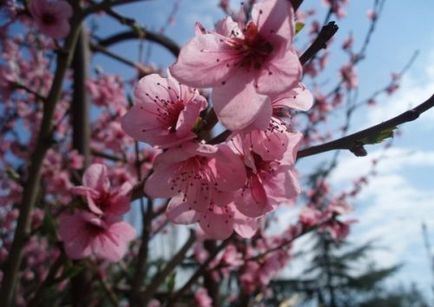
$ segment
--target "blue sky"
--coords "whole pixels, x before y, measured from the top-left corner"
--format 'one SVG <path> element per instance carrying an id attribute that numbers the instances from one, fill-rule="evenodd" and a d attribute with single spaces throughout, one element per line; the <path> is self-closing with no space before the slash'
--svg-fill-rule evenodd
<path id="1" fill-rule="evenodd" d="M 386 266 L 397 263 L 404 263 L 404 267 L 396 277 L 394 282 L 415 282 L 432 298 L 430 287 L 433 277 L 429 272 L 429 266 L 421 235 L 421 223 L 426 222 L 430 235 L 434 243 L 434 109 L 421 116 L 420 120 L 400 126 L 401 136 L 394 139 L 394 147 L 385 153 L 389 158 L 379 164 L 377 176 L 372 179 L 369 186 L 356 200 L 354 216 L 360 221 L 354 228 L 350 238 L 358 243 L 377 238 L 378 245 L 385 247 L 372 254 L 378 264 Z M 405 1 L 388 0 L 385 5 L 384 11 L 367 53 L 368 57 L 358 68 L 359 78 L 359 98 L 367 97 L 375 90 L 387 84 L 391 72 L 400 70 L 410 58 L 415 50 L 420 50 L 418 58 L 404 78 L 399 92 L 391 97 L 383 96 L 379 98 L 377 107 L 365 109 L 355 118 L 351 130 L 355 131 L 390 118 L 428 98 L 434 91 L 434 28 L 431 23 L 434 18 L 434 2 L 425 0 Z M 199 21 L 209 28 L 223 15 L 216 5 L 217 1 L 181 0 L 175 23 L 168 28 L 166 34 L 180 44 L 185 43 L 193 34 L 194 22 Z M 165 22 L 175 0 L 159 0 L 119 8 L 118 11 L 135 18 L 141 24 L 152 30 L 158 30 Z M 334 185 L 338 188 L 346 187 L 352 179 L 364 174 L 369 167 L 371 159 L 383 154 L 382 146 L 369 146 L 367 158 L 357 158 L 346 152 L 341 155 L 341 162 L 332 178 Z M 348 18 L 336 21 L 341 27 L 334 39 L 341 42 L 351 30 L 356 38 L 356 50 L 360 43 L 356 37 L 362 37 L 368 28 L 366 12 L 374 1 L 351 1 L 348 7 Z M 154 64 L 165 66 L 174 62 L 173 56 L 161 48 L 154 46 L 151 60 Z M 137 59 L 137 48 L 128 43 L 115 46 L 114 50 L 132 59 Z M 98 56 L 95 62 L 109 71 L 126 71 L 123 67 Z M 326 155 L 316 158 L 307 158 L 298 166 L 303 174 L 303 168 L 310 168 Z M 306 0 L 301 9 L 315 7 L 324 10 L 320 0 Z M 338 77 L 336 70 L 330 69 L 330 73 L 323 74 L 322 79 L 331 82 Z M 108 33 L 119 25 L 106 21 L 100 33 Z M 339 54 L 331 59 L 331 69 L 341 64 L 343 60 Z M 288 216 L 294 213 L 288 212 Z"/>

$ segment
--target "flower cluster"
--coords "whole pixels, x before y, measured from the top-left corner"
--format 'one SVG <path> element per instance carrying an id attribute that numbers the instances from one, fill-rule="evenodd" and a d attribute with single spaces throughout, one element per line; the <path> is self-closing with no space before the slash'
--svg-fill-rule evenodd
<path id="1" fill-rule="evenodd" d="M 61 215 L 59 225 L 59 232 L 60 240 L 64 242 L 65 251 L 69 258 L 76 259 L 80 259 L 93 255 L 97 258 L 115 262 L 121 259 L 126 253 L 128 244 L 135 236 L 135 231 L 133 227 L 127 223 L 122 221 L 122 215 L 128 211 L 130 207 L 130 201 L 129 194 L 132 187 L 130 183 L 126 182 L 117 190 L 112 190 L 108 179 L 107 168 L 105 165 L 94 163 L 85 172 L 83 176 L 83 186 L 79 186 L 72 188 L 72 192 L 85 198 L 87 205 L 85 209 L 76 211 L 73 214 L 67 213 Z"/>
<path id="2" fill-rule="evenodd" d="M 71 5 L 67 1 L 63 0 L 31 0 L 29 8 L 38 30 L 50 37 L 57 39 L 63 38 L 67 36 L 70 30 L 69 20 L 72 16 L 73 12 Z"/>
<path id="3" fill-rule="evenodd" d="M 145 183 L 145 192 L 149 198 L 171 198 L 167 211 L 167 217 L 175 223 L 184 224 L 197 223 L 208 237 L 216 239 L 226 239 L 234 231 L 243 237 L 248 238 L 254 235 L 259 225 L 260 218 L 283 203 L 292 204 L 300 190 L 294 168 L 298 145 L 302 134 L 290 130 L 283 116 L 291 109 L 308 110 L 312 104 L 313 98 L 309 91 L 300 83 L 302 68 L 293 46 L 294 26 L 294 12 L 288 0 L 264 0 L 254 3 L 251 12 L 251 20 L 226 18 L 217 24 L 215 31 L 208 31 L 198 24 L 195 37 L 182 48 L 176 63 L 170 67 L 167 78 L 154 74 L 141 78 L 135 89 L 135 106 L 122 118 L 122 126 L 126 133 L 136 139 L 165 150 L 155 160 L 154 171 Z M 208 123 L 201 116 L 211 104 L 218 119 L 231 133 L 228 139 L 218 144 L 206 138 L 201 130 Z M 196 88 L 212 88 L 211 103 Z"/>

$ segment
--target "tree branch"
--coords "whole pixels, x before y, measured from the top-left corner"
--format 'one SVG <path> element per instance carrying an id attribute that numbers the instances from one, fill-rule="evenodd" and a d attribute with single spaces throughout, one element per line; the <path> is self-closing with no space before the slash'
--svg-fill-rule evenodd
<path id="1" fill-rule="evenodd" d="M 107 10 L 113 7 L 123 5 L 130 4 L 136 2 L 143 1 L 145 0 L 115 0 L 109 1 L 111 0 L 106 0 L 99 3 L 93 5 L 89 7 L 84 11 L 84 15 L 86 16 L 98 12 Z"/>
<path id="2" fill-rule="evenodd" d="M 213 261 L 220 251 L 221 251 L 232 241 L 232 237 L 229 237 L 229 238 L 223 241 L 220 245 L 216 247 L 212 254 L 211 253 L 208 257 L 200 266 L 190 278 L 184 285 L 184 286 L 175 293 L 168 299 L 167 306 L 168 307 L 174 306 L 180 296 L 182 296 L 197 280 L 208 268 L 209 264 Z"/>
<path id="3" fill-rule="evenodd" d="M 364 149 L 362 140 L 374 136 L 387 129 L 392 129 L 397 126 L 417 119 L 420 115 L 434 106 L 434 95 L 427 100 L 416 107 L 401 114 L 389 120 L 371 127 L 355 133 L 324 144 L 310 147 L 299 151 L 297 157 L 297 159 L 333 150 L 342 149 L 346 149 L 351 151 L 357 155 L 366 155 L 366 151 Z"/>
<path id="4" fill-rule="evenodd" d="M 152 297 L 158 289 L 160 285 L 175 268 L 177 265 L 183 261 L 185 256 L 188 251 L 194 244 L 196 239 L 193 231 L 191 231 L 188 239 L 183 246 L 167 264 L 162 271 L 156 274 L 149 284 L 142 296 L 142 306 L 147 306 L 148 302 L 152 299 Z"/>
<path id="5" fill-rule="evenodd" d="M 76 7 L 76 11 L 71 21 L 71 30 L 65 42 L 63 49 L 58 55 L 56 69 L 53 82 L 47 99 L 44 104 L 43 115 L 40 129 L 38 135 L 38 141 L 28 168 L 28 178 L 24 186 L 21 204 L 18 206 L 19 210 L 19 215 L 13 241 L 10 250 L 8 257 L 4 266 L 4 274 L 0 291 L 0 306 L 5 307 L 11 306 L 13 300 L 13 296 L 18 274 L 18 270 L 22 260 L 22 250 L 30 230 L 30 214 L 37 198 L 40 180 L 42 163 L 46 153 L 52 144 L 52 120 L 57 102 L 60 97 L 65 74 L 71 62 L 73 51 L 75 47 L 78 36 L 81 17 L 78 12 L 78 7 Z"/>
<path id="6" fill-rule="evenodd" d="M 327 25 L 323 26 L 317 37 L 307 50 L 300 56 L 300 61 L 303 66 L 305 64 L 314 57 L 320 50 L 325 48 L 327 47 L 327 43 L 334 35 L 338 30 L 338 27 L 333 20 L 327 24 Z"/>
<path id="7" fill-rule="evenodd" d="M 89 71 L 88 67 L 89 61 L 89 50 L 88 35 L 83 26 L 80 30 L 79 37 L 76 46 L 72 65 L 73 71 L 73 99 L 71 103 L 71 109 L 73 133 L 73 148 L 77 150 L 84 158 L 84 167 L 86 168 L 90 161 L 90 131 L 89 116 L 90 98 L 87 92 L 85 82 L 88 78 Z"/>
<path id="8" fill-rule="evenodd" d="M 164 35 L 149 31 L 142 27 L 138 27 L 134 30 L 124 31 L 104 39 L 99 40 L 99 45 L 104 47 L 108 47 L 114 44 L 122 42 L 127 40 L 138 39 L 145 39 L 158 44 L 164 47 L 176 57 L 179 55 L 180 47 L 175 42 Z"/>

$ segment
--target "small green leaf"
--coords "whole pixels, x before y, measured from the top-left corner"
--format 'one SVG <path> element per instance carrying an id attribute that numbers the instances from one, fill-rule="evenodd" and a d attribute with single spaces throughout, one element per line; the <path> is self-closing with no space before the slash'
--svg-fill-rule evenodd
<path id="1" fill-rule="evenodd" d="M 81 272 L 84 268 L 84 266 L 80 264 L 74 264 L 73 262 L 69 261 L 67 261 L 64 267 L 64 271 L 62 277 L 62 279 L 69 279 L 75 276 Z"/>
<path id="2" fill-rule="evenodd" d="M 296 22 L 295 25 L 295 29 L 297 35 L 303 28 L 304 28 L 305 24 L 301 22 Z"/>
<path id="3" fill-rule="evenodd" d="M 45 209 L 43 221 L 42 223 L 43 227 L 43 231 L 47 234 L 49 239 L 53 241 L 55 241 L 57 240 L 56 231 L 56 226 L 52 215 L 49 209 L 47 209 L 49 208 Z"/>
<path id="4" fill-rule="evenodd" d="M 394 130 L 398 128 L 395 126 L 393 127 L 387 128 L 380 131 L 377 134 L 361 139 L 360 142 L 365 145 L 368 144 L 378 144 L 382 142 L 386 139 L 388 138 L 392 138 L 394 135 Z"/>
<path id="5" fill-rule="evenodd" d="M 170 274 L 167 279 L 167 288 L 169 293 L 173 292 L 173 291 L 175 287 L 176 277 L 176 272 L 174 272 Z"/>
<path id="6" fill-rule="evenodd" d="M 20 178 L 20 176 L 15 170 L 11 168 L 7 168 L 6 171 L 7 176 L 11 179 L 18 182 Z"/>

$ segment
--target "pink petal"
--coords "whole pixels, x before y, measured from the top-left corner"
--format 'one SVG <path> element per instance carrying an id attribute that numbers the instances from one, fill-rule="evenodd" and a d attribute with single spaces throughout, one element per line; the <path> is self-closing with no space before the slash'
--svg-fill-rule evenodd
<path id="1" fill-rule="evenodd" d="M 301 83 L 299 85 L 289 92 L 285 92 L 278 95 L 272 98 L 272 102 L 273 108 L 279 108 L 285 107 L 298 110 L 305 111 L 309 110 L 313 106 L 314 98 L 311 92 Z"/>
<path id="2" fill-rule="evenodd" d="M 123 258 L 127 250 L 128 243 L 135 237 L 135 231 L 133 227 L 127 223 L 123 222 L 118 222 L 108 226 L 107 233 L 99 235 L 93 240 L 92 245 L 92 250 L 94 254 L 98 257 L 109 261 L 114 262 L 118 261 Z"/>
<path id="3" fill-rule="evenodd" d="M 236 130 L 240 130 L 252 124 L 260 114 L 264 107 L 264 104 L 271 103 L 267 96 L 257 94 L 256 90 L 253 84 L 252 76 L 242 71 L 236 71 L 224 85 L 214 88 L 212 96 L 213 100 L 214 109 L 219 119 L 226 128 L 232 131 Z"/>
<path id="4" fill-rule="evenodd" d="M 254 218 L 262 216 L 273 209 L 268 203 L 268 199 L 265 191 L 261 184 L 257 182 L 258 183 L 237 194 L 237 196 L 235 199 L 236 208 L 245 216 Z"/>
<path id="5" fill-rule="evenodd" d="M 197 220 L 197 215 L 190 205 L 183 201 L 183 197 L 179 196 L 174 196 L 170 201 L 166 213 L 167 218 L 174 223 L 179 224 L 194 224 Z"/>
<path id="6" fill-rule="evenodd" d="M 288 147 L 288 138 L 290 134 L 286 132 L 286 128 L 277 121 L 273 121 L 273 128 L 266 130 L 256 130 L 245 136 L 249 140 L 251 140 L 251 146 L 254 152 L 258 154 L 265 160 L 281 160 Z"/>
<path id="7" fill-rule="evenodd" d="M 145 184 L 145 191 L 146 195 L 152 198 L 169 198 L 177 194 L 179 192 L 172 189 L 172 185 L 173 186 L 172 182 L 173 178 L 176 174 L 178 167 L 176 164 L 170 164 L 172 165 L 162 166 L 154 169 L 154 171 L 147 180 Z"/>
<path id="8" fill-rule="evenodd" d="M 200 88 L 216 86 L 227 79 L 233 67 L 235 60 L 234 50 L 226 42 L 227 38 L 216 33 L 198 34 L 182 48 L 177 61 L 174 65 L 170 67 L 170 71 L 173 76 L 181 82 L 186 85 Z"/>
<path id="9" fill-rule="evenodd" d="M 73 15 L 73 11 L 71 5 L 67 2 L 63 0 L 60 0 L 53 3 L 53 12 L 60 18 L 58 19 L 63 19 L 68 20 Z"/>
<path id="10" fill-rule="evenodd" d="M 121 122 L 122 129 L 129 135 L 135 139 L 139 141 L 145 142 L 153 145 L 158 144 L 159 138 L 164 139 L 170 133 L 167 130 L 163 135 L 161 130 L 162 124 L 158 119 L 157 115 L 157 105 L 155 104 L 145 103 L 147 104 L 136 104 L 122 117 Z"/>
<path id="11" fill-rule="evenodd" d="M 288 40 L 289 43 L 292 42 L 295 30 L 294 29 L 294 13 L 289 0 L 268 0 L 266 1 L 260 1 L 254 4 L 252 11 L 252 20 L 257 23 L 260 34 L 265 38 L 271 34 L 276 34 Z"/>
<path id="12" fill-rule="evenodd" d="M 275 94 L 279 94 L 295 87 L 300 81 L 302 73 L 302 68 L 297 55 L 289 49 L 282 55 L 274 57 L 261 72 L 256 81 L 257 89 L 258 93 L 270 95 Z"/>
<path id="13" fill-rule="evenodd" d="M 288 149 L 285 153 L 282 162 L 289 165 L 294 165 L 296 160 L 297 154 L 303 136 L 302 134 L 298 132 L 292 133 L 288 132 Z"/>
<path id="14" fill-rule="evenodd" d="M 233 227 L 235 232 L 242 237 L 248 239 L 253 237 L 257 231 L 259 227 L 258 223 L 260 222 L 257 219 L 248 217 L 237 211 L 235 211 L 234 223 Z"/>
<path id="15" fill-rule="evenodd" d="M 207 236 L 213 239 L 218 240 L 223 240 L 227 238 L 232 234 L 233 230 L 233 212 L 226 212 L 225 209 L 230 210 L 228 207 L 222 208 L 214 205 L 214 211 L 206 211 L 202 213 L 198 213 L 199 223 L 200 226 Z"/>
<path id="16" fill-rule="evenodd" d="M 100 192 L 90 187 L 84 186 L 75 186 L 77 187 L 72 187 L 70 190 L 72 194 L 83 196 L 85 197 L 89 195 L 96 198 L 100 196 Z"/>
<path id="17" fill-rule="evenodd" d="M 171 97 L 168 89 L 169 87 L 167 79 L 162 77 L 157 74 L 152 74 L 146 76 L 139 80 L 135 87 L 134 91 L 135 101 L 136 104 L 149 104 L 154 105 L 154 99 L 162 99 L 170 101 Z"/>
<path id="18" fill-rule="evenodd" d="M 285 165 L 280 165 L 267 180 L 264 180 L 264 188 L 271 206 L 277 205 L 283 202 L 288 203 L 292 203 L 301 191 L 299 184 L 298 179 L 294 171 L 291 166 Z"/>
<path id="19" fill-rule="evenodd" d="M 218 147 L 219 149 L 215 159 L 215 164 L 217 176 L 217 188 L 222 191 L 234 191 L 239 189 L 245 184 L 246 178 L 246 174 L 244 164 L 242 160 L 239 156 L 235 154 L 229 146 L 223 144 Z"/>
<path id="20" fill-rule="evenodd" d="M 193 128 L 199 118 L 201 111 L 205 109 L 207 104 L 205 99 L 201 96 L 202 99 L 195 100 L 190 102 L 191 103 L 186 104 L 184 108 L 179 115 L 178 120 L 176 126 L 176 134 L 179 136 L 185 136 L 190 134 L 192 137 L 196 137 L 192 131 Z"/>
<path id="21" fill-rule="evenodd" d="M 241 29 L 240 28 L 239 24 L 232 19 L 232 17 L 228 16 L 221 20 L 216 24 L 216 32 L 226 37 L 234 37 L 243 38 L 244 36 Z"/>
<path id="22" fill-rule="evenodd" d="M 83 176 L 83 183 L 84 185 L 94 189 L 94 190 L 102 192 L 103 191 L 108 191 L 110 187 L 110 184 L 107 172 L 107 168 L 104 164 L 95 163 L 88 167 L 85 172 Z"/>

